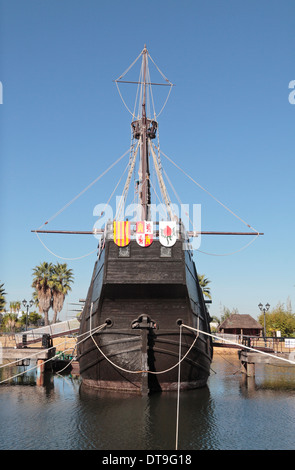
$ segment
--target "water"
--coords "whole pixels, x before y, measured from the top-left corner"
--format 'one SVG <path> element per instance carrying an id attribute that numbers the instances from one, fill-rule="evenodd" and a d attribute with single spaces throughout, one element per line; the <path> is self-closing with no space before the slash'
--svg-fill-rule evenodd
<path id="1" fill-rule="evenodd" d="M 119 394 L 87 392 L 80 385 L 80 377 L 63 376 L 47 374 L 44 386 L 36 386 L 36 374 L 34 370 L 21 379 L 15 379 L 13 384 L 0 384 L 0 449 L 43 450 L 170 450 L 175 450 L 177 393 L 172 393 L 142 397 Z M 239 363 L 236 357 L 229 356 L 216 357 L 212 364 L 212 372 L 207 387 L 198 390 L 180 393 L 179 431 L 178 449 L 190 451 L 201 450 L 290 450 L 295 448 L 295 367 L 285 367 L 257 366 L 255 379 L 248 379 L 239 373 Z"/>

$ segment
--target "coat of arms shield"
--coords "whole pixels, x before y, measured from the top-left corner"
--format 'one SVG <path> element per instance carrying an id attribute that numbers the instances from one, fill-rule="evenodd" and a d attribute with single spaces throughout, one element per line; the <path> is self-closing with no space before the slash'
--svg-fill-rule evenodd
<path id="1" fill-rule="evenodd" d="M 164 246 L 169 247 L 173 246 L 176 242 L 177 237 L 176 228 L 176 221 L 160 221 L 159 224 L 159 239 L 160 243 Z"/>
<path id="2" fill-rule="evenodd" d="M 114 221 L 113 231 L 115 244 L 121 247 L 127 246 L 130 242 L 130 233 L 131 235 L 130 226 L 130 222 L 128 221 Z"/>
<path id="3" fill-rule="evenodd" d="M 150 245 L 153 241 L 153 222 L 151 221 L 141 221 L 136 223 L 136 240 L 139 245 L 143 247 L 146 247 Z"/>

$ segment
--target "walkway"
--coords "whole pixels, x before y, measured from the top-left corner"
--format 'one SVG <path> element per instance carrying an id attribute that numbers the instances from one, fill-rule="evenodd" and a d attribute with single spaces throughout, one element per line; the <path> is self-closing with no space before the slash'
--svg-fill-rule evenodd
<path id="1" fill-rule="evenodd" d="M 47 334 L 51 336 L 51 338 L 70 335 L 78 332 L 79 330 L 80 322 L 76 319 L 72 319 L 46 326 L 30 330 L 15 334 L 16 347 L 23 345 L 25 339 L 27 344 L 30 344 L 40 342 L 42 339 L 43 335 Z"/>

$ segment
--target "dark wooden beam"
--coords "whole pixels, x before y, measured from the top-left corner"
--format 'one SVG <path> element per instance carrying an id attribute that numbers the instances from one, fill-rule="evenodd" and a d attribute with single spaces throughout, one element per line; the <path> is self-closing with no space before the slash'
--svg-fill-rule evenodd
<path id="1" fill-rule="evenodd" d="M 260 235 L 264 235 L 264 233 L 258 232 L 229 232 L 209 231 L 188 231 L 187 234 L 190 237 L 192 237 L 200 235 L 235 235 L 240 236 L 240 235 L 244 236 L 253 235 L 251 236 Z M 84 235 L 103 234 L 105 230 L 101 229 L 97 229 L 93 231 L 81 231 L 59 230 L 40 230 L 36 229 L 38 230 L 31 230 L 31 232 L 40 233 L 63 234 L 75 234 Z"/>

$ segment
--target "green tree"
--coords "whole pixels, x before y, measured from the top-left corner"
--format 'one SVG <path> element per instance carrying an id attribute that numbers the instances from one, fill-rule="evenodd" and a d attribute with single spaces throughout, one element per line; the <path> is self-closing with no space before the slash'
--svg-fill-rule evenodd
<path id="1" fill-rule="evenodd" d="M 18 313 L 21 308 L 21 302 L 19 301 L 12 301 L 9 306 L 10 308 L 10 312 L 13 313 Z"/>
<path id="2" fill-rule="evenodd" d="M 286 310 L 283 304 L 279 303 L 271 312 L 266 312 L 265 314 L 266 336 L 273 336 L 276 331 L 280 331 L 283 337 L 289 337 L 294 335 L 295 331 L 295 314 L 289 311 L 289 305 Z M 263 325 L 264 323 L 264 315 L 263 313 L 259 316 L 258 321 Z"/>
<path id="3" fill-rule="evenodd" d="M 35 288 L 32 294 L 32 300 L 33 300 L 36 307 L 39 307 L 38 293 L 36 289 Z"/>
<path id="4" fill-rule="evenodd" d="M 205 274 L 199 275 L 198 273 L 198 278 L 200 286 L 202 290 L 204 297 L 206 297 L 211 300 L 212 299 L 210 291 L 210 289 L 208 286 L 208 285 L 211 281 L 207 278 L 205 278 Z"/>
<path id="5" fill-rule="evenodd" d="M 33 298 L 36 304 L 39 308 L 39 312 L 44 314 L 45 325 L 49 325 L 49 309 L 52 307 L 54 311 L 53 322 L 54 324 L 57 320 L 57 316 L 63 307 L 65 297 L 71 289 L 70 285 L 73 281 L 73 274 L 72 270 L 68 268 L 66 263 L 64 264 L 57 263 L 57 266 L 50 263 L 44 262 L 33 269 L 33 281 L 32 286 L 34 289 Z"/>
<path id="6" fill-rule="evenodd" d="M 42 316 L 36 312 L 34 311 L 35 312 L 31 312 L 30 311 L 28 320 L 30 325 L 38 326 L 39 320 L 43 319 L 42 318 Z"/>
<path id="7" fill-rule="evenodd" d="M 1 313 L 4 309 L 6 303 L 5 296 L 6 295 L 8 294 L 5 292 L 4 283 L 3 283 L 1 284 L 0 285 L 0 311 Z"/>
<path id="8" fill-rule="evenodd" d="M 38 302 L 39 312 L 44 314 L 45 327 L 49 324 L 49 318 L 48 313 L 51 306 L 52 298 L 52 291 L 51 291 L 53 283 L 52 284 L 53 267 L 53 263 L 44 262 L 37 266 L 33 270 L 33 280 L 32 287 L 36 290 L 38 298 Z"/>
<path id="9" fill-rule="evenodd" d="M 17 314 L 13 313 L 7 313 L 3 316 L 2 325 L 9 331 L 14 331 L 17 321 Z"/>
<path id="10" fill-rule="evenodd" d="M 57 317 L 63 307 L 65 296 L 72 290 L 70 285 L 73 281 L 73 274 L 72 269 L 68 268 L 66 263 L 64 264 L 57 263 L 53 268 L 52 281 L 52 307 L 54 312 L 53 319 L 53 323 L 57 322 Z"/>
<path id="11" fill-rule="evenodd" d="M 38 325 L 38 321 L 43 317 L 41 315 L 35 312 L 30 312 L 28 316 L 28 318 L 26 318 L 26 313 L 24 312 L 19 320 L 21 325 L 26 325 L 26 322 L 28 325 L 32 325 L 36 326 Z"/>

